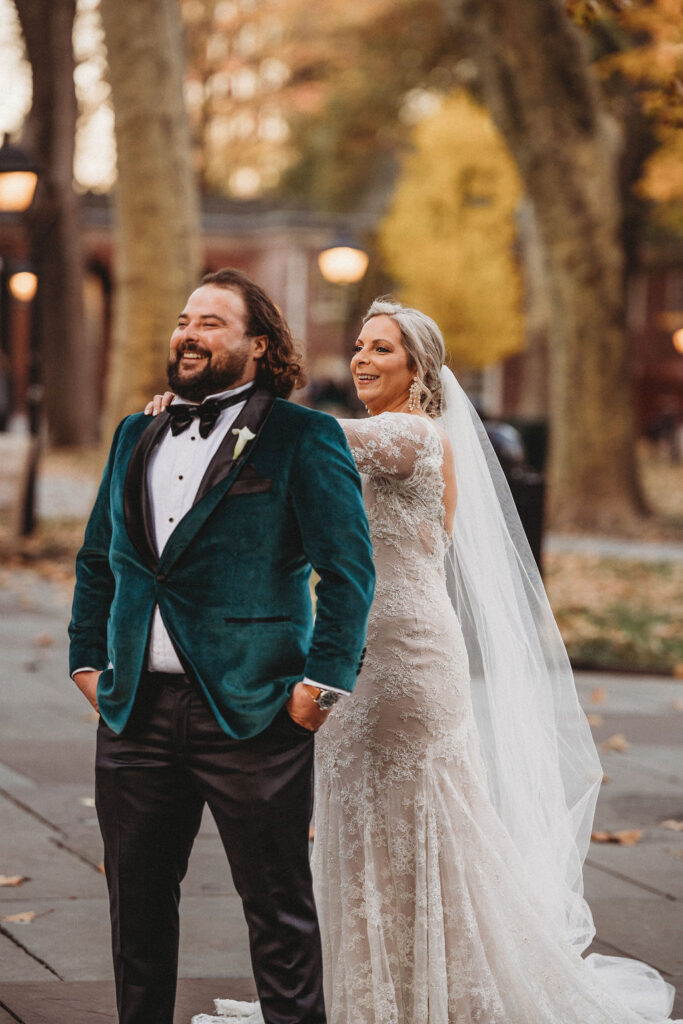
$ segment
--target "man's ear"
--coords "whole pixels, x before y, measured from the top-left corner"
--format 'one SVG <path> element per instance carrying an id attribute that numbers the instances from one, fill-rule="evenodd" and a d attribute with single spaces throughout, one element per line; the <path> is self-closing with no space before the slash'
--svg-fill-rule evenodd
<path id="1" fill-rule="evenodd" d="M 261 358 L 265 353 L 268 347 L 268 336 L 262 335 L 250 339 L 254 347 L 253 350 L 253 358 Z"/>

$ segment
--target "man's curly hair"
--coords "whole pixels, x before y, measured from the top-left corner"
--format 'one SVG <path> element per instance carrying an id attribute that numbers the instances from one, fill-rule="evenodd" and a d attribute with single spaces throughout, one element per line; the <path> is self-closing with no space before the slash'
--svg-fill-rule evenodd
<path id="1" fill-rule="evenodd" d="M 247 310 L 246 334 L 250 337 L 266 336 L 268 340 L 266 352 L 259 362 L 256 378 L 256 383 L 270 391 L 278 397 L 287 398 L 295 388 L 302 388 L 306 382 L 302 364 L 302 355 L 296 348 L 290 329 L 281 313 L 266 293 L 245 274 L 236 268 L 222 268 L 204 276 L 200 283 L 235 290 L 242 296 Z"/>

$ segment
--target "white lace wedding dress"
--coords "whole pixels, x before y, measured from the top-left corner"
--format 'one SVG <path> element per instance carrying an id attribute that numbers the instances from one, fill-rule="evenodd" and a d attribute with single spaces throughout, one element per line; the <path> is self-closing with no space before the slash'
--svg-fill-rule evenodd
<path id="1" fill-rule="evenodd" d="M 628 1009 L 598 981 L 594 970 L 558 934 L 556 919 L 550 920 L 534 890 L 534 882 L 490 801 L 471 700 L 468 660 L 462 633 L 446 589 L 441 437 L 432 421 L 412 415 L 387 413 L 367 420 L 342 423 L 361 473 L 377 568 L 376 593 L 370 616 L 366 659 L 353 696 L 341 699 L 316 739 L 316 800 L 313 869 L 323 944 L 325 996 L 329 1024 L 641 1024 L 646 1018 Z M 262 1019 L 249 1008 L 225 1001 L 219 1018 L 197 1017 L 196 1022 Z"/>

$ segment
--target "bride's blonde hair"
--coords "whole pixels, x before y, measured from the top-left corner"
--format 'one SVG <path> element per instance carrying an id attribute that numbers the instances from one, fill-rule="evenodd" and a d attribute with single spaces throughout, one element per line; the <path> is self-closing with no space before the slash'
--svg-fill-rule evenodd
<path id="1" fill-rule="evenodd" d="M 433 419 L 441 414 L 442 388 L 440 371 L 445 359 L 445 344 L 440 330 L 434 320 L 418 310 L 404 305 L 394 300 L 389 295 L 374 300 L 363 319 L 363 324 L 375 316 L 385 315 L 394 320 L 399 328 L 403 345 L 411 362 L 415 368 L 415 372 L 421 391 L 419 402 L 421 409 Z"/>

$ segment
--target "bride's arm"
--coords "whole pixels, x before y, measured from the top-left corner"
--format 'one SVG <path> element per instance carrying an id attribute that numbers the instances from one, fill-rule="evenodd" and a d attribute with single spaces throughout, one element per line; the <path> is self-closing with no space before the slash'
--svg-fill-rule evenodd
<path id="1" fill-rule="evenodd" d="M 412 476 L 425 444 L 429 442 L 436 436 L 427 421 L 418 416 L 400 415 L 386 413 L 366 419 L 343 419 L 338 421 L 345 434 L 359 471 L 367 475 L 390 476 L 399 479 L 406 479 Z"/>
<path id="2" fill-rule="evenodd" d="M 367 475 L 390 476 L 399 479 L 407 479 L 413 475 L 419 454 L 423 449 L 425 443 L 435 440 L 427 422 L 421 417 L 390 414 L 381 414 L 367 419 L 342 419 L 338 421 L 345 434 L 359 471 Z M 167 391 L 162 395 L 156 394 L 144 409 L 145 414 L 156 416 L 170 404 L 175 396 L 173 392 Z"/>

